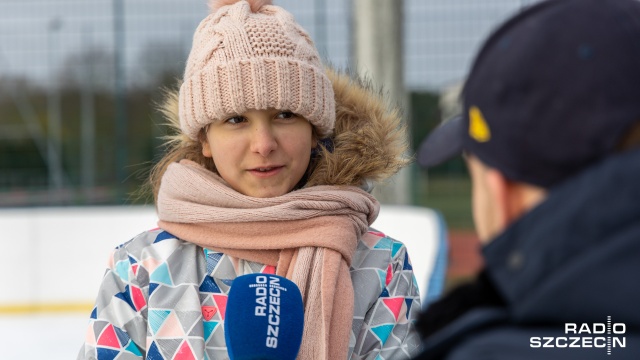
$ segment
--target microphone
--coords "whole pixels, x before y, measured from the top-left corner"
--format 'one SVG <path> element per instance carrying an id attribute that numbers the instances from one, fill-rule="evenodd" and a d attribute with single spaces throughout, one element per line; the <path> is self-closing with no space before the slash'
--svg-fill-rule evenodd
<path id="1" fill-rule="evenodd" d="M 296 359 L 302 340 L 304 317 L 302 298 L 299 288 L 291 281 L 283 277 L 269 274 L 255 273 L 240 276 L 234 279 L 228 297 L 224 325 L 226 345 L 231 360 L 279 360 Z"/>

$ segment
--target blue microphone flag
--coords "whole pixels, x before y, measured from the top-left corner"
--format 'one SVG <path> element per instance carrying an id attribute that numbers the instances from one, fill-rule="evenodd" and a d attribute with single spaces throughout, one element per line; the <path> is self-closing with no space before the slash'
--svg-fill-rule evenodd
<path id="1" fill-rule="evenodd" d="M 304 315 L 301 293 L 295 283 L 283 277 L 275 275 L 258 273 L 239 276 L 234 280 L 228 295 L 224 326 L 227 349 L 231 360 L 280 360 L 295 359 L 298 353 L 302 339 Z"/>

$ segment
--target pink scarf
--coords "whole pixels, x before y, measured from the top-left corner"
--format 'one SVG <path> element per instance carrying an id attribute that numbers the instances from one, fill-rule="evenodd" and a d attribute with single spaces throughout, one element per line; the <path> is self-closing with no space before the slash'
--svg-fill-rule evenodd
<path id="1" fill-rule="evenodd" d="M 230 188 L 218 175 L 189 160 L 184 160 L 169 166 L 162 179 L 157 205 L 161 228 L 184 240 L 241 259 L 277 266 L 277 274 L 289 278 L 298 285 L 302 294 L 305 310 L 303 339 L 298 359 L 346 359 L 353 315 L 354 293 L 349 271 L 349 266 L 358 242 L 378 215 L 379 203 L 369 194 L 355 187 L 339 186 L 316 186 L 295 191 L 274 198 L 256 198 L 243 195 Z"/>

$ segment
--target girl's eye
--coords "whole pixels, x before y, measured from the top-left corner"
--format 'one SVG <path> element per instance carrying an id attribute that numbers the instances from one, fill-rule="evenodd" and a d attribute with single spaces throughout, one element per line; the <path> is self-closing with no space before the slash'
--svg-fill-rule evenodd
<path id="1" fill-rule="evenodd" d="M 296 116 L 297 115 L 290 111 L 282 111 L 278 113 L 277 118 L 282 119 L 288 119 L 296 117 Z"/>
<path id="2" fill-rule="evenodd" d="M 225 119 L 225 123 L 234 124 L 238 124 L 247 120 L 244 117 L 240 116 L 233 116 L 235 117 L 231 117 L 226 120 Z"/>

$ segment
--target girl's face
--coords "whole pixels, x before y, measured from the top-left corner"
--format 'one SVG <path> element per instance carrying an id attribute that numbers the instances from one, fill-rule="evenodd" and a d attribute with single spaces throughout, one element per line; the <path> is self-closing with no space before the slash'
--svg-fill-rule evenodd
<path id="1" fill-rule="evenodd" d="M 310 161 L 311 150 L 315 147 L 317 142 L 312 133 L 312 125 L 304 118 L 289 111 L 270 110 L 250 110 L 242 114 L 212 123 L 208 127 L 202 151 L 203 155 L 212 159 L 220 176 L 234 189 L 244 195 L 263 198 L 283 195 L 291 191 L 302 178 L 306 171 Z"/>

